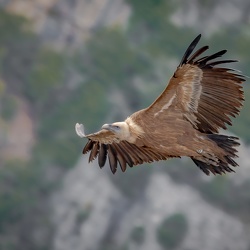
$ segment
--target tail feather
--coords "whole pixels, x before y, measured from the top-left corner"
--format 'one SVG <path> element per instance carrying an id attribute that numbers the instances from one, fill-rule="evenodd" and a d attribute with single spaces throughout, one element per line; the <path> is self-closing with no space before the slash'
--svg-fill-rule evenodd
<path id="1" fill-rule="evenodd" d="M 210 140 L 214 141 L 217 145 L 225 151 L 225 153 L 224 158 L 219 158 L 218 156 L 218 161 L 214 161 L 210 159 L 204 157 L 201 161 L 200 157 L 199 160 L 193 157 L 190 158 L 194 161 L 193 162 L 207 175 L 211 174 L 210 173 L 210 172 L 214 174 L 214 175 L 218 174 L 222 174 L 228 172 L 236 172 L 230 167 L 234 167 L 238 166 L 237 162 L 235 162 L 233 158 L 239 157 L 237 155 L 238 151 L 234 148 L 236 147 L 240 145 L 240 144 L 237 137 L 223 135 L 215 134 L 208 134 L 207 136 Z"/>

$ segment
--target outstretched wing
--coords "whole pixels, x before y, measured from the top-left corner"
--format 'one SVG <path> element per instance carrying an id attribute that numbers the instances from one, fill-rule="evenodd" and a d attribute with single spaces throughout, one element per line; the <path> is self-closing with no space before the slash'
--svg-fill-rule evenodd
<path id="1" fill-rule="evenodd" d="M 219 128 L 226 129 L 226 124 L 231 125 L 231 117 L 235 117 L 238 113 L 244 99 L 241 83 L 245 81 L 244 76 L 232 69 L 219 67 L 215 67 L 225 63 L 235 62 L 235 60 L 214 60 L 226 53 L 225 49 L 209 56 L 198 57 L 209 48 L 204 46 L 191 55 L 202 35 L 198 35 L 190 45 L 186 51 L 178 67 L 170 81 L 167 87 L 151 106 L 144 110 L 155 117 L 159 115 L 163 116 L 168 114 L 168 111 L 181 112 L 184 118 L 190 122 L 198 130 L 205 133 L 211 133 L 218 132 Z"/>
<path id="2" fill-rule="evenodd" d="M 83 154 L 90 152 L 89 158 L 89 162 L 91 162 L 98 157 L 98 163 L 101 169 L 105 164 L 108 157 L 111 172 L 114 173 L 117 171 L 118 162 L 123 172 L 127 169 L 127 165 L 131 167 L 141 164 L 145 162 L 150 162 L 164 160 L 175 156 L 169 156 L 163 155 L 156 151 L 150 148 L 144 147 L 140 147 L 136 145 L 123 140 L 118 139 L 113 132 L 103 129 L 96 133 L 85 135 L 84 128 L 82 124 L 77 123 L 75 129 L 78 136 L 88 138 L 88 141 L 83 150 Z"/>

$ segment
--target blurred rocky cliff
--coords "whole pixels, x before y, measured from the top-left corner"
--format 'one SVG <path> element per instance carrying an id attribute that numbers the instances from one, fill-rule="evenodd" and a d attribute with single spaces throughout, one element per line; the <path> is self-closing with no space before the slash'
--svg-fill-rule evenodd
<path id="1" fill-rule="evenodd" d="M 118 26 L 123 25 L 127 22 L 130 12 L 129 6 L 122 0 L 105 0 L 101 1 L 95 0 L 85 0 L 81 1 L 77 0 L 36 0 L 32 1 L 28 0 L 11 0 L 7 1 L 1 1 L 2 7 L 9 11 L 9 12 L 25 16 L 32 21 L 32 25 L 35 32 L 39 34 L 45 42 L 54 43 L 54 47 L 63 49 L 68 45 L 72 45 L 76 46 L 80 44 L 89 37 L 96 28 L 118 25 Z"/>
<path id="2" fill-rule="evenodd" d="M 115 176 L 104 170 L 101 171 L 96 163 L 88 164 L 87 157 L 82 157 L 75 168 L 69 172 L 63 182 L 63 188 L 53 196 L 53 210 L 52 217 L 56 226 L 53 249 L 59 250 L 76 249 L 143 249 L 147 250 L 154 249 L 159 250 L 176 245 L 177 249 L 191 249 L 195 250 L 226 249 L 230 250 L 239 249 L 248 249 L 249 243 L 249 230 L 240 219 L 223 211 L 203 198 L 200 190 L 185 183 L 180 183 L 168 175 L 163 169 L 168 167 L 167 164 L 154 164 L 154 167 L 150 166 L 138 167 L 134 171 L 130 170 L 126 173 L 120 173 Z M 178 215 L 187 223 L 183 239 L 181 236 L 182 232 L 173 225 L 165 235 L 166 239 L 162 243 L 159 238 L 161 234 L 161 225 L 163 221 Z M 249 177 L 249 166 L 241 164 L 241 169 L 236 172 L 247 171 Z M 185 168 L 184 164 L 180 167 L 176 161 L 175 168 Z M 137 175 L 136 180 L 131 180 L 131 175 Z M 248 158 L 249 148 L 244 158 Z M 177 216 L 175 223 L 178 223 Z M 169 235 L 173 239 L 168 239 Z M 197 179 L 201 178 L 200 174 Z"/>
<path id="3" fill-rule="evenodd" d="M 250 89 L 245 86 L 246 98 L 245 107 L 229 132 L 241 137 L 238 162 L 240 166 L 235 173 L 220 177 L 206 176 L 186 158 L 141 166 L 112 175 L 106 165 L 101 171 L 95 162 L 89 164 L 86 156 L 80 154 L 85 141 L 76 136 L 74 128 L 75 122 L 83 122 L 91 132 L 107 122 L 123 119 L 133 112 L 150 104 L 165 87 L 167 80 L 173 73 L 187 45 L 199 33 L 203 34 L 202 45 L 209 43 L 212 51 L 229 49 L 229 57 L 240 59 L 241 63 L 232 66 L 250 76 L 250 52 L 249 48 L 250 6 L 249 1 L 171 1 L 101 0 L 0 0 L 0 161 L 1 165 L 0 180 L 0 249 L 107 250 L 151 249 L 208 250 L 248 250 L 250 246 L 250 187 L 249 144 L 250 140 L 249 125 Z"/>

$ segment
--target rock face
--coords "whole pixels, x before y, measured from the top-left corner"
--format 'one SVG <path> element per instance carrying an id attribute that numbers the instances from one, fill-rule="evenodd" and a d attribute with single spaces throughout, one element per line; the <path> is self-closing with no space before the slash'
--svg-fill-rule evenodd
<path id="1" fill-rule="evenodd" d="M 145 201 L 137 203 L 128 215 L 124 219 L 124 224 L 123 228 L 133 227 L 137 224 L 144 226 L 146 229 L 147 235 L 144 243 L 139 249 L 161 249 L 156 238 L 156 232 L 157 228 L 162 221 L 173 214 L 178 213 L 185 215 L 188 220 L 188 232 L 186 237 L 181 245 L 181 249 L 238 249 L 247 249 L 247 243 L 242 223 L 210 205 L 201 198 L 197 192 L 188 186 L 184 185 L 179 185 L 173 182 L 167 175 L 165 176 L 159 173 L 153 173 L 151 180 L 146 190 Z M 123 236 L 127 234 L 124 232 L 118 233 Z"/>
<path id="2" fill-rule="evenodd" d="M 36 0 L 32 1 L 26 0 L 8 0 L 5 4 L 1 4 L 10 12 L 25 16 L 32 21 L 35 30 L 45 41 L 55 45 L 56 49 L 65 49 L 65 46 L 72 45 L 76 46 L 89 37 L 96 28 L 107 26 L 122 25 L 127 22 L 130 12 L 129 6 L 122 0 L 90 0 Z"/>
<path id="3" fill-rule="evenodd" d="M 71 249 L 78 250 L 101 249 L 102 244 L 109 233 L 109 239 L 118 249 L 123 246 L 132 247 L 129 249 L 162 250 L 157 239 L 157 229 L 162 221 L 173 214 L 180 213 L 186 217 L 188 224 L 188 231 L 184 239 L 180 244 L 178 249 L 209 250 L 213 249 L 244 250 L 248 250 L 248 239 L 243 226 L 242 222 L 218 209 L 212 206 L 202 199 L 198 192 L 189 186 L 175 183 L 167 174 L 163 174 L 156 169 L 150 176 L 149 182 L 140 198 L 136 199 L 129 203 L 127 197 L 125 197 L 111 181 L 108 173 L 104 170 L 100 170 L 95 163 L 88 165 L 86 157 L 83 157 L 72 171 L 68 174 L 63 182 L 63 188 L 54 195 L 52 203 L 54 208 L 52 215 L 55 227 L 54 250 L 66 250 Z M 139 244 L 131 240 L 131 233 L 134 228 L 139 227 L 144 229 L 145 236 L 143 241 Z M 127 183 L 129 189 L 130 183 Z"/>
<path id="4" fill-rule="evenodd" d="M 63 188 L 58 194 L 54 196 L 53 202 L 54 206 L 54 213 L 52 217 L 57 228 L 54 243 L 54 249 L 68 249 L 73 249 L 77 250 L 84 249 L 96 249 L 100 243 L 111 222 L 113 213 L 116 208 L 116 204 L 122 199 L 121 195 L 111 183 L 107 175 L 94 166 L 87 166 L 87 158 L 83 158 L 71 172 L 67 176 L 65 179 Z"/>
<path id="5" fill-rule="evenodd" d="M 250 16 L 250 6 L 249 1 L 241 0 L 237 1 L 231 0 L 226 1 L 222 0 L 218 1 L 210 1 L 206 3 L 199 1 L 195 0 L 191 0 L 182 3 L 180 8 L 172 15 L 172 20 L 176 25 L 181 26 L 195 27 L 198 30 L 205 30 L 204 35 L 208 36 L 210 34 L 214 32 L 219 32 L 226 26 L 242 25 L 242 23 L 248 23 Z M 209 11 L 206 9 L 209 8 Z"/>
<path id="6" fill-rule="evenodd" d="M 34 125 L 30 115 L 28 111 L 28 105 L 20 98 L 15 97 L 15 100 L 17 104 L 17 109 L 14 118 L 10 121 L 4 123 L 3 130 L 1 126 L 0 132 L 1 141 L 0 146 L 1 151 L 0 152 L 0 157 L 5 160 L 19 160 L 26 161 L 30 159 L 31 155 L 32 146 L 34 145 L 35 141 Z M 1 120 L 0 124 L 1 125 Z"/>
<path id="7" fill-rule="evenodd" d="M 164 219 L 176 213 L 181 213 L 187 220 L 188 229 L 184 239 L 179 243 L 178 250 L 225 250 L 249 250 L 249 231 L 247 235 L 243 224 L 240 220 L 211 205 L 203 199 L 198 191 L 190 186 L 174 182 L 166 173 L 162 173 L 154 168 L 151 173 L 147 184 L 141 191 L 141 195 L 135 199 L 131 199 L 119 190 L 113 181 L 115 177 L 110 175 L 105 169 L 100 170 L 96 163 L 88 164 L 87 157 L 82 157 L 78 164 L 66 175 L 59 190 L 53 194 L 51 203 L 52 207 L 51 218 L 55 228 L 54 232 L 52 249 L 57 250 L 104 250 L 103 245 L 110 243 L 118 250 L 122 248 L 125 249 L 162 250 L 157 238 L 157 230 Z M 68 45 L 76 46 L 89 37 L 99 27 L 121 24 L 125 25 L 130 13 L 130 9 L 123 0 L 24 0 L 0 0 L 1 6 L 13 13 L 21 14 L 32 20 L 35 30 L 41 37 L 45 43 L 56 44 L 56 48 L 66 49 Z M 247 8 L 242 8 L 241 4 L 230 1 L 225 5 L 216 5 L 211 11 L 216 14 L 198 12 L 197 3 L 202 1 L 193 0 L 183 4 L 183 8 L 173 14 L 173 22 L 181 26 L 195 26 L 202 27 L 207 22 L 206 32 L 214 32 L 225 23 L 235 22 L 240 23 L 242 18 L 249 20 L 249 2 L 241 0 Z M 27 159 L 34 141 L 33 124 L 25 109 L 21 109 L 11 130 L 10 134 L 16 138 L 21 134 L 19 141 L 10 151 L 17 146 L 20 151 L 19 157 Z M 235 175 L 231 175 L 233 181 L 239 184 L 249 179 L 249 149 L 243 147 L 240 151 L 240 167 Z M 131 239 L 131 232 L 136 228 L 143 228 L 144 235 L 143 240 L 139 243 Z M 127 188 L 131 188 L 131 180 L 127 179 Z M 247 14 L 240 15 L 239 7 Z M 125 173 L 122 178 L 126 179 L 129 173 Z M 137 169 L 131 169 L 132 174 Z"/>

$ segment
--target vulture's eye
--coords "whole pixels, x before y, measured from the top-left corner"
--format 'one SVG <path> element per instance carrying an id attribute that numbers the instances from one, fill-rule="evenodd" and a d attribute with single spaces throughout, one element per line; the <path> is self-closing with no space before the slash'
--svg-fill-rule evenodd
<path id="1" fill-rule="evenodd" d="M 112 126 L 116 129 L 120 129 L 120 127 L 116 125 L 114 125 Z"/>

